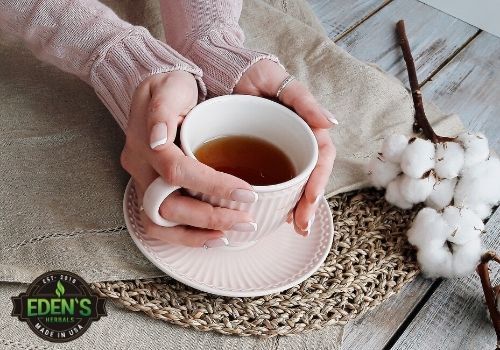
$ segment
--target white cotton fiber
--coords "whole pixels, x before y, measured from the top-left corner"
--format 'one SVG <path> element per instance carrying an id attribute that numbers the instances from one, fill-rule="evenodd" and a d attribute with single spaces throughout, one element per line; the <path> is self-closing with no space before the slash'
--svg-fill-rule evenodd
<path id="1" fill-rule="evenodd" d="M 440 277 L 449 277 L 453 276 L 453 257 L 451 253 L 446 245 L 436 245 L 438 244 L 425 248 L 427 249 L 419 249 L 417 253 L 417 259 L 419 263 L 420 267 L 422 271 L 425 276 L 433 278 Z"/>
<path id="2" fill-rule="evenodd" d="M 476 164 L 463 170 L 461 177 L 455 189 L 454 200 L 456 205 L 469 207 L 478 209 L 478 214 L 483 218 L 490 214 L 487 207 L 491 207 L 499 203 L 500 199 L 500 159 L 491 156 L 488 160 Z"/>
<path id="3" fill-rule="evenodd" d="M 464 245 L 453 245 L 453 271 L 455 276 L 458 277 L 466 276 L 470 274 L 474 273 L 475 269 L 479 263 L 482 252 L 481 240 L 479 237 L 468 242 Z"/>
<path id="4" fill-rule="evenodd" d="M 367 172 L 369 176 L 371 182 L 374 187 L 379 188 L 385 188 L 401 171 L 399 164 L 394 163 L 387 161 L 384 157 L 379 155 L 377 158 L 371 159 L 367 166 Z"/>
<path id="5" fill-rule="evenodd" d="M 464 159 L 464 167 L 469 167 L 474 165 L 487 159 L 489 155 L 489 150 L 488 141 L 485 135 L 481 133 L 475 133 L 465 132 L 460 134 L 457 139 L 461 142 L 465 150 Z"/>
<path id="6" fill-rule="evenodd" d="M 401 157 L 401 163 L 400 163 L 402 171 L 409 176 L 415 178 L 420 178 L 428 171 L 434 167 L 435 163 L 435 151 L 434 144 L 427 140 L 416 138 L 414 141 L 409 143 L 405 149 Z"/>
<path id="7" fill-rule="evenodd" d="M 477 217 L 481 218 L 483 220 L 487 218 L 491 215 L 492 211 L 492 206 L 488 205 L 489 204 L 481 203 L 473 204 L 469 203 L 466 207 L 473 211 L 479 216 Z"/>
<path id="8" fill-rule="evenodd" d="M 448 236 L 448 226 L 442 215 L 432 208 L 424 208 L 419 211 L 410 228 L 407 232 L 408 240 L 411 244 L 421 249 L 425 249 L 434 246 L 442 246 L 445 242 Z"/>
<path id="9" fill-rule="evenodd" d="M 478 239 L 484 229 L 484 223 L 473 211 L 467 208 L 459 208 L 452 206 L 450 206 L 445 208 L 442 216 L 448 226 L 448 241 L 459 245 L 463 245 L 474 239 Z"/>
<path id="10" fill-rule="evenodd" d="M 383 143 L 381 152 L 386 160 L 396 163 L 400 163 L 402 154 L 408 144 L 408 137 L 404 135 L 398 134 L 394 134 L 385 138 Z"/>
<path id="11" fill-rule="evenodd" d="M 462 169 L 464 164 L 464 150 L 462 146 L 458 143 L 454 142 L 445 142 L 443 143 L 438 143 L 436 146 L 435 166 L 434 168 L 438 177 L 441 178 L 449 179 L 457 177 Z"/>
<path id="12" fill-rule="evenodd" d="M 416 179 L 409 176 L 405 174 L 401 175 L 401 180 L 400 189 L 402 197 L 407 201 L 414 204 L 419 203 L 425 201 L 432 191 L 434 185 L 436 181 L 434 176 L 431 172 L 427 177 L 420 179 Z"/>
<path id="13" fill-rule="evenodd" d="M 413 205 L 409 202 L 404 199 L 401 193 L 401 188 L 400 190 L 401 182 L 401 176 L 399 176 L 389 183 L 386 190 L 385 197 L 386 201 L 400 208 L 405 209 L 410 209 Z"/>
<path id="14" fill-rule="evenodd" d="M 455 179 L 446 179 L 438 180 L 433 187 L 433 189 L 430 194 L 425 201 L 425 205 L 426 205 L 437 210 L 440 210 L 449 205 L 453 198 L 455 187 L 457 183 L 458 179 L 454 178 Z"/>

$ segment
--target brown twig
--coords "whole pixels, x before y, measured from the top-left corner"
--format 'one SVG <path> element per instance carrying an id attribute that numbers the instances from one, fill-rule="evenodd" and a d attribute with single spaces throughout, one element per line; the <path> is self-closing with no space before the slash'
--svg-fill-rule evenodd
<path id="1" fill-rule="evenodd" d="M 425 113 L 420 86 L 418 80 L 414 61 L 405 29 L 404 20 L 397 21 L 396 30 L 399 38 L 399 42 L 402 50 L 404 60 L 406 64 L 415 111 L 415 117 L 413 126 L 413 130 L 415 133 L 422 131 L 425 137 L 435 144 L 441 142 L 453 141 L 453 138 L 437 135 L 430 124 Z"/>
<path id="2" fill-rule="evenodd" d="M 497 342 L 496 349 L 499 350 L 500 348 L 500 314 L 497 308 L 496 302 L 496 298 L 498 291 L 499 287 L 492 287 L 489 273 L 488 262 L 493 261 L 500 263 L 500 258 L 492 251 L 488 251 L 482 255 L 480 263 L 477 268 L 477 272 L 480 278 L 486 302 L 489 312 L 497 337 Z"/>

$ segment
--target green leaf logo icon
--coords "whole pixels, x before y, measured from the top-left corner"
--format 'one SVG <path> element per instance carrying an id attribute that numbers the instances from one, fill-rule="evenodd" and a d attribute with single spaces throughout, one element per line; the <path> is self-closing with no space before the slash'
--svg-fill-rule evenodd
<path id="1" fill-rule="evenodd" d="M 65 292 L 65 289 L 61 281 L 59 280 L 56 285 L 56 289 L 55 293 L 58 297 L 62 297 Z"/>

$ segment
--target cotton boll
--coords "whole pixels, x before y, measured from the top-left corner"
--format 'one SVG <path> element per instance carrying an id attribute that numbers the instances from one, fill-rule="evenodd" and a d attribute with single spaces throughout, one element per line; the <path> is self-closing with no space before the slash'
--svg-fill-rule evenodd
<path id="1" fill-rule="evenodd" d="M 385 195 L 385 199 L 390 203 L 400 208 L 405 209 L 410 209 L 413 205 L 409 202 L 404 199 L 401 193 L 400 184 L 401 186 L 401 176 L 398 176 L 397 178 L 388 184 Z"/>
<path id="2" fill-rule="evenodd" d="M 422 250 L 435 245 L 440 246 L 444 245 L 448 235 L 448 226 L 442 215 L 432 208 L 424 208 L 419 211 L 410 228 L 407 232 L 408 240 L 411 244 Z"/>
<path id="3" fill-rule="evenodd" d="M 453 197 L 456 184 L 457 184 L 457 178 L 452 179 L 446 179 L 438 180 L 433 187 L 433 189 L 430 194 L 425 201 L 425 205 L 433 208 L 437 210 L 440 210 L 449 205 Z"/>
<path id="4" fill-rule="evenodd" d="M 394 134 L 385 138 L 383 143 L 381 152 L 386 160 L 396 163 L 400 163 L 402 154 L 408 144 L 408 137 L 404 135 L 398 134 Z"/>
<path id="5" fill-rule="evenodd" d="M 464 150 L 461 145 L 455 142 L 447 142 L 443 143 L 438 143 L 436 146 L 436 157 L 435 167 L 436 175 L 440 178 L 451 179 L 457 177 L 462 169 L 464 164 Z"/>
<path id="6" fill-rule="evenodd" d="M 462 172 L 461 178 L 456 187 L 454 198 L 456 205 L 465 206 L 473 208 L 481 208 L 480 212 L 484 214 L 486 206 L 484 205 L 495 206 L 500 200 L 500 159 L 491 156 L 488 160 L 476 164 L 466 169 Z"/>
<path id="7" fill-rule="evenodd" d="M 373 186 L 377 188 L 385 188 L 392 180 L 396 178 L 401 171 L 400 167 L 398 164 L 387 161 L 381 156 L 377 156 L 379 157 L 373 159 L 368 163 L 367 170 L 370 179 Z"/>
<path id="8" fill-rule="evenodd" d="M 428 171 L 434 167 L 435 163 L 435 151 L 434 144 L 427 140 L 417 138 L 412 142 L 410 142 L 404 151 L 401 157 L 401 168 L 404 173 L 413 178 L 420 178 Z"/>
<path id="9" fill-rule="evenodd" d="M 481 240 L 480 238 L 476 238 L 463 245 L 453 245 L 453 267 L 454 275 L 458 277 L 465 276 L 472 274 L 477 266 L 480 260 L 482 252 Z"/>
<path id="10" fill-rule="evenodd" d="M 460 134 L 457 139 L 461 142 L 465 150 L 464 159 L 464 167 L 469 167 L 474 165 L 487 159 L 490 153 L 487 139 L 485 135 L 481 133 L 475 133 L 465 132 Z"/>
<path id="11" fill-rule="evenodd" d="M 425 276 L 432 278 L 441 277 L 449 277 L 453 276 L 453 257 L 447 246 L 443 245 L 439 245 L 435 244 L 437 245 L 432 245 L 424 249 L 420 249 L 417 253 L 417 259 L 419 263 L 420 267 Z"/>
<path id="12" fill-rule="evenodd" d="M 477 214 L 480 219 L 483 220 L 487 218 L 491 215 L 492 211 L 492 206 L 482 203 L 477 203 L 479 204 L 475 204 L 471 205 L 470 203 L 467 207 L 468 208 Z"/>
<path id="13" fill-rule="evenodd" d="M 436 181 L 434 176 L 432 173 L 428 176 L 421 179 L 416 179 L 409 176 L 405 174 L 401 175 L 401 181 L 400 188 L 402 196 L 408 202 L 416 204 L 425 201 L 432 191 L 434 185 Z"/>
<path id="14" fill-rule="evenodd" d="M 473 211 L 467 208 L 458 208 L 453 206 L 445 207 L 442 217 L 448 223 L 448 241 L 449 241 L 455 244 L 461 245 L 465 244 L 474 239 L 478 239 L 484 228 L 484 223 Z"/>
<path id="15" fill-rule="evenodd" d="M 483 191 L 482 196 L 485 202 L 491 205 L 497 205 L 500 201 L 500 160 L 495 157 L 491 157 L 484 162 L 478 164 L 473 167 L 478 167 L 476 178 L 480 177 L 481 180 L 484 184 L 480 187 Z M 475 172 L 471 169 L 470 171 Z"/>

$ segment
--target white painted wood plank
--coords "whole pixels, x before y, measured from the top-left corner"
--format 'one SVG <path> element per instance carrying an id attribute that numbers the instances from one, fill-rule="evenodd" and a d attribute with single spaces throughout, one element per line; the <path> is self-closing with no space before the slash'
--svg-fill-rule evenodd
<path id="1" fill-rule="evenodd" d="M 423 90 L 424 95 L 427 99 L 432 101 L 445 112 L 459 114 L 467 128 L 471 130 L 484 132 L 489 139 L 491 148 L 500 153 L 500 39 L 486 32 L 482 32 L 462 51 L 441 70 L 434 76 L 432 81 L 427 84 Z"/>
<path id="2" fill-rule="evenodd" d="M 356 28 L 338 41 L 337 44 L 359 59 L 379 65 L 382 69 L 395 76 L 408 86 L 407 73 L 395 32 L 395 23 L 400 19 L 404 19 L 420 82 L 424 82 L 432 73 L 476 34 L 478 29 L 470 25 L 420 2 L 416 0 L 394 0 L 383 8 L 375 15 L 369 18 Z"/>
<path id="3" fill-rule="evenodd" d="M 354 0 L 350 1 L 340 0 L 308 0 L 308 1 L 316 15 L 319 17 L 324 26 L 329 37 L 334 40 L 338 38 L 348 31 L 356 26 L 391 0 Z"/>
<path id="4" fill-rule="evenodd" d="M 459 349 L 464 350 L 494 349 L 496 344 L 496 337 L 493 326 L 488 318 L 482 290 L 479 277 L 475 274 L 467 278 L 445 280 L 437 289 L 415 318 L 406 329 L 392 349 L 397 350 L 418 350 L 422 349 L 443 350 Z M 489 249 L 500 250 L 500 212 L 498 209 L 488 222 L 485 244 Z M 500 269 L 498 265 L 491 264 L 492 272 L 491 276 L 493 285 L 500 283 Z"/>
<path id="5" fill-rule="evenodd" d="M 418 277 L 399 293 L 389 299 L 379 306 L 360 317 L 348 323 L 345 328 L 342 349 L 345 350 L 370 350 L 383 349 L 391 338 L 408 316 L 414 309 L 432 285 L 432 281 Z"/>
<path id="6" fill-rule="evenodd" d="M 330 326 L 319 330 L 315 330 L 304 333 L 299 336 L 279 337 L 276 348 L 272 350 L 340 350 L 342 336 L 343 334 L 343 327 L 339 326 Z"/>

